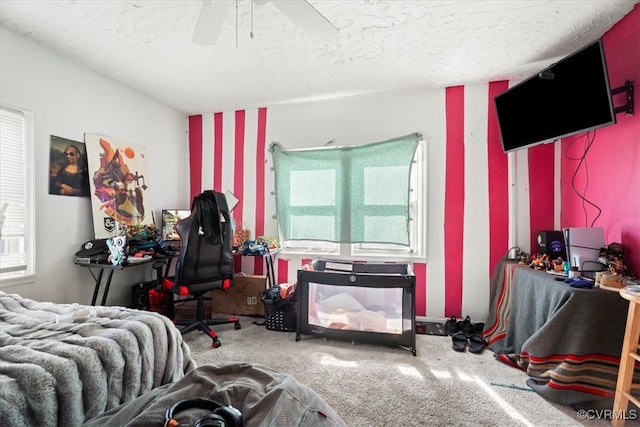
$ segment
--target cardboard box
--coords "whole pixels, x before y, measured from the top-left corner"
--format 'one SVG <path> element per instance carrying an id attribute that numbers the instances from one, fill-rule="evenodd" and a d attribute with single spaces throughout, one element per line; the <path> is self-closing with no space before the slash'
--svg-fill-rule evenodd
<path id="1" fill-rule="evenodd" d="M 226 292 L 222 290 L 215 290 L 212 294 L 212 314 L 225 314 L 264 317 L 265 313 L 264 305 L 261 299 L 264 291 L 267 289 L 267 281 L 266 276 L 258 275 L 253 275 L 235 274 L 233 281 L 233 286 Z"/>

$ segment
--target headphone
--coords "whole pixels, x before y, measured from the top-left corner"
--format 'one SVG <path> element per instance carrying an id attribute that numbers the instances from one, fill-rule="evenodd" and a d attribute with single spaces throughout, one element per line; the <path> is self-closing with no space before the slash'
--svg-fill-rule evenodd
<path id="1" fill-rule="evenodd" d="M 174 419 L 174 415 L 179 412 L 190 409 L 204 409 L 212 412 L 208 415 L 195 421 L 192 427 L 243 427 L 243 420 L 241 412 L 232 406 L 225 406 L 211 400 L 203 398 L 191 398 L 178 401 L 166 411 L 164 427 L 176 427 L 180 425 L 178 421 Z"/>

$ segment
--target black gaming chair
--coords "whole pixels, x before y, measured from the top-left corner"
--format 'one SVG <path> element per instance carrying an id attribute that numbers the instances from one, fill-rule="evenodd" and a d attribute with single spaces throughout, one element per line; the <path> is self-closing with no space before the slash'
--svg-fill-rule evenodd
<path id="1" fill-rule="evenodd" d="M 233 275 L 232 231 L 231 220 L 224 193 L 207 190 L 194 198 L 191 208 L 191 215 L 175 224 L 181 240 L 181 246 L 175 270 L 175 277 L 162 277 L 162 286 L 183 297 L 179 302 L 197 301 L 196 319 L 191 321 L 177 321 L 175 325 L 184 326 L 180 330 L 183 335 L 195 329 L 203 331 L 213 339 L 212 347 L 216 348 L 222 345 L 216 333 L 208 325 L 214 325 L 234 323 L 234 329 L 241 329 L 238 317 L 218 318 L 205 318 L 204 302 L 215 297 L 205 297 L 205 293 L 218 289 L 227 289 L 232 285 Z"/>

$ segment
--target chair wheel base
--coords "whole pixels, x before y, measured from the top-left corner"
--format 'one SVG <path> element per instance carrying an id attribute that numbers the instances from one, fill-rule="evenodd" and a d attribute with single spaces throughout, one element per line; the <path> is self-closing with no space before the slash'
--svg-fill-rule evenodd
<path id="1" fill-rule="evenodd" d="M 237 321 L 234 325 L 234 330 L 240 330 L 241 328 L 241 324 L 238 322 Z"/>
<path id="2" fill-rule="evenodd" d="M 219 338 L 218 339 L 217 337 L 213 339 L 212 344 L 212 348 L 219 348 L 222 344 Z"/>

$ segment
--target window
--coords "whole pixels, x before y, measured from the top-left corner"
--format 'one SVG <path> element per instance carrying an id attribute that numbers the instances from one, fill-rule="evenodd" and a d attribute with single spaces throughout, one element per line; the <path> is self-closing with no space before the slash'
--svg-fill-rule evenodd
<path id="1" fill-rule="evenodd" d="M 313 256 L 327 255 L 361 259 L 374 258 L 414 260 L 425 257 L 426 205 L 426 146 L 419 133 L 384 142 L 354 147 L 339 147 L 286 151 L 276 144 L 272 145 L 276 186 L 276 208 L 280 238 L 285 253 Z"/>
<path id="2" fill-rule="evenodd" d="M 32 114 L 2 107 L 0 111 L 0 262 L 0 280 L 4 286 L 32 281 L 35 274 L 34 216 L 33 181 L 33 123 Z"/>

